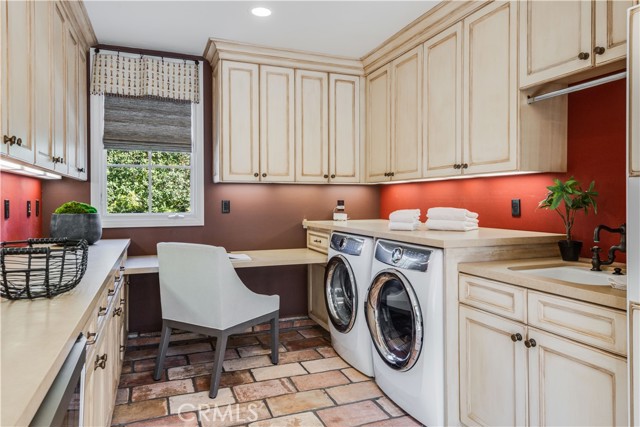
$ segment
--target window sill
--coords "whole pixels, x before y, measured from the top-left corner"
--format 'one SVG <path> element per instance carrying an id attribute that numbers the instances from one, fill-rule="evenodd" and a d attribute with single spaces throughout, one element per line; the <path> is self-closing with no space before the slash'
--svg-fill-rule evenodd
<path id="1" fill-rule="evenodd" d="M 122 214 L 116 215 L 102 216 L 102 228 L 131 228 L 154 227 L 171 227 L 194 226 L 204 226 L 204 217 L 195 215 L 186 215 L 181 218 L 170 218 L 165 214 L 139 216 L 139 214 Z"/>

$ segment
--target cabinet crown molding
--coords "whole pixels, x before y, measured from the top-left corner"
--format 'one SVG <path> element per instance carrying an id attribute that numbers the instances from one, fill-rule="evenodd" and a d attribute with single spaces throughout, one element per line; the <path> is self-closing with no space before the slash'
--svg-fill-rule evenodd
<path id="1" fill-rule="evenodd" d="M 81 40 L 81 43 L 83 47 L 83 51 L 88 51 L 89 47 L 94 46 L 97 42 L 97 38 L 89 18 L 89 17 L 83 1 L 59 1 L 70 19 L 73 23 L 73 26 Z"/>
<path id="2" fill-rule="evenodd" d="M 221 60 L 228 60 L 266 65 L 278 66 L 317 71 L 339 73 L 362 76 L 364 72 L 362 62 L 358 59 L 307 52 L 288 49 L 274 48 L 226 40 L 210 38 L 207 43 L 203 56 L 215 67 L 216 63 Z"/>

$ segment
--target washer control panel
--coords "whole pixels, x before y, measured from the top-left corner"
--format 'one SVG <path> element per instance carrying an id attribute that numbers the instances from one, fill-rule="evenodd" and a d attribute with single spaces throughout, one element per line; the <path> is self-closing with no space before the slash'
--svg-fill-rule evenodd
<path id="1" fill-rule="evenodd" d="M 399 269 L 412 270 L 424 272 L 427 271 L 430 256 L 433 251 L 427 248 L 419 248 L 411 246 L 407 246 L 396 242 L 378 240 L 376 244 L 375 253 L 376 260 Z"/>
<path id="2" fill-rule="evenodd" d="M 364 244 L 364 239 L 353 236 L 337 233 L 333 233 L 331 236 L 330 247 L 334 250 L 340 253 L 356 256 L 360 256 L 362 252 Z"/>

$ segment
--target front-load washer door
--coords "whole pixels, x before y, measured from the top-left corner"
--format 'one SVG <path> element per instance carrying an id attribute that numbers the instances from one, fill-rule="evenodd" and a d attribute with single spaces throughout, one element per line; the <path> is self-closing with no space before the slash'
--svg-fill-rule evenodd
<path id="1" fill-rule="evenodd" d="M 349 332 L 352 328 L 355 322 L 357 314 L 357 291 L 355 279 L 351 266 L 344 256 L 340 255 L 336 255 L 329 260 L 326 268 L 325 279 L 325 292 L 328 316 L 331 322 L 337 331 L 343 333 Z"/>
<path id="2" fill-rule="evenodd" d="M 365 313 L 367 322 L 374 346 L 382 359 L 393 369 L 400 371 L 406 371 L 412 368 L 418 360 L 423 342 L 423 329 L 422 316 L 418 300 L 413 288 L 404 276 L 398 271 L 394 269 L 387 269 L 380 272 L 375 276 L 369 289 Z"/>

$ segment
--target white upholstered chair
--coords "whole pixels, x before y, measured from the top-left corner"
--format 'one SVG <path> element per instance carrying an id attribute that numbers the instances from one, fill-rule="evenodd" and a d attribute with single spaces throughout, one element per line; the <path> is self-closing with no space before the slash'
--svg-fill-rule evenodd
<path id="1" fill-rule="evenodd" d="M 269 296 L 254 293 L 246 287 L 236 273 L 224 248 L 206 245 L 183 243 L 157 243 L 159 266 L 160 293 L 163 324 L 161 340 L 154 373 L 154 380 L 160 380 L 172 329 L 180 329 L 216 337 L 214 361 L 209 397 L 215 398 L 217 394 L 227 340 L 230 335 L 245 331 L 249 326 L 267 321 L 271 322 L 271 359 L 274 364 L 278 364 L 279 296 L 275 295 Z"/>

